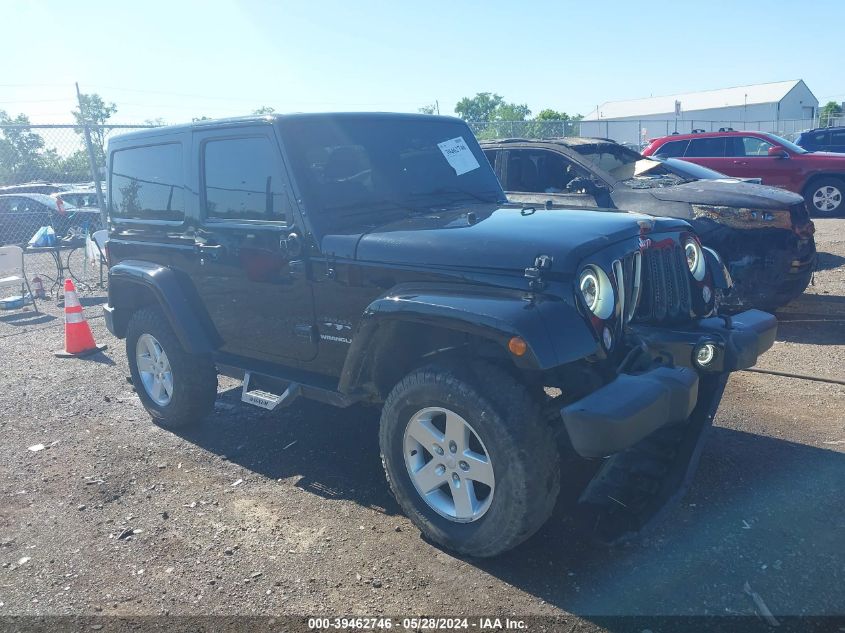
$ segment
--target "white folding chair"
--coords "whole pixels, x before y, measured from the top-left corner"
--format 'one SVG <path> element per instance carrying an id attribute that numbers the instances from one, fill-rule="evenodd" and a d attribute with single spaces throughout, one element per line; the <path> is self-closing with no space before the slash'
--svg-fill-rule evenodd
<path id="1" fill-rule="evenodd" d="M 91 237 L 95 244 L 98 253 L 99 269 L 100 287 L 103 288 L 103 266 L 106 261 L 106 243 L 108 240 L 108 229 L 102 229 L 93 233 Z"/>
<path id="2" fill-rule="evenodd" d="M 34 296 L 30 288 L 24 269 L 24 252 L 22 248 L 18 246 L 11 245 L 0 247 L 0 289 L 8 287 L 15 287 L 20 288 L 21 295 L 25 298 L 24 290 L 26 290 L 33 303 L 36 313 L 39 312 Z"/>

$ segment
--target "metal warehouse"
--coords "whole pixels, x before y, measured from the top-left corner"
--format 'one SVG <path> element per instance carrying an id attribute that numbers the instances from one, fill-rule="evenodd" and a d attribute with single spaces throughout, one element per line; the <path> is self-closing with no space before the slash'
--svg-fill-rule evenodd
<path id="1" fill-rule="evenodd" d="M 669 134 L 674 132 L 687 133 L 697 129 L 716 131 L 720 128 L 749 129 L 774 132 L 789 135 L 815 126 L 820 103 L 802 79 L 792 80 L 622 101 L 612 101 L 603 103 L 585 117 L 581 125 L 581 135 L 608 137 L 623 143 L 638 144 L 647 138 Z"/>

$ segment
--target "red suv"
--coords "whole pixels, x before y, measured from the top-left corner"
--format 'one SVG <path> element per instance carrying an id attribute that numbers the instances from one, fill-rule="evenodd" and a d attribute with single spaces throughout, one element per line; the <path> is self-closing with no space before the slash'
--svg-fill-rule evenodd
<path id="1" fill-rule="evenodd" d="M 678 158 L 710 168 L 733 177 L 762 179 L 762 184 L 780 187 L 800 194 L 804 197 L 809 211 L 819 216 L 836 216 L 845 211 L 843 200 L 845 193 L 845 154 L 825 152 L 810 152 L 784 139 L 770 133 L 746 131 L 724 131 L 707 133 L 679 134 L 653 139 L 643 151 L 644 155 L 665 158 Z"/>

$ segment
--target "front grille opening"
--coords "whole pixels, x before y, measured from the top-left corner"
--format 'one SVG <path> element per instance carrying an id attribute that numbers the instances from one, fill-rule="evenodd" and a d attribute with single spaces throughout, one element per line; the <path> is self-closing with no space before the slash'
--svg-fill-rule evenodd
<path id="1" fill-rule="evenodd" d="M 670 247 L 645 249 L 642 253 L 642 274 L 640 291 L 641 295 L 635 318 L 641 321 L 661 322 L 682 320 L 688 318 L 691 310 L 691 296 L 684 252 L 680 245 L 676 244 Z"/>

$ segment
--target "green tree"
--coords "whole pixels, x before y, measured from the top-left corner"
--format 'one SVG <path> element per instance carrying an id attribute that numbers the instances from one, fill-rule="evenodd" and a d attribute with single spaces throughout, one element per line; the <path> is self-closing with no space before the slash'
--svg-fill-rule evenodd
<path id="1" fill-rule="evenodd" d="M 158 127 L 167 125 L 166 121 L 161 117 L 157 117 L 155 118 L 151 118 L 145 119 L 143 123 L 146 125 L 154 126 Z"/>
<path id="2" fill-rule="evenodd" d="M 535 120 L 540 121 L 560 121 L 569 120 L 570 118 L 568 114 L 564 112 L 559 112 L 552 109 L 547 108 L 539 112 L 535 118 Z"/>
<path id="3" fill-rule="evenodd" d="M 198 117 L 194 117 L 192 118 L 192 122 L 196 122 L 208 120 L 211 120 L 211 117 L 208 117 L 203 115 L 203 116 Z"/>
<path id="4" fill-rule="evenodd" d="M 843 114 L 842 106 L 838 103 L 834 101 L 829 101 L 824 105 L 820 111 L 819 124 L 822 128 L 831 124 L 831 120 Z"/>
<path id="5" fill-rule="evenodd" d="M 499 121 L 524 121 L 532 114 L 527 104 L 503 103 L 497 107 L 492 116 L 492 120 Z"/>
<path id="6" fill-rule="evenodd" d="M 262 115 L 271 114 L 275 113 L 275 108 L 267 106 L 263 106 L 251 112 L 254 115 Z"/>
<path id="7" fill-rule="evenodd" d="M 490 121 L 496 111 L 504 102 L 503 96 L 488 92 L 477 93 L 474 97 L 464 97 L 455 106 L 454 110 L 463 120 L 477 122 L 486 121 Z"/>
<path id="8" fill-rule="evenodd" d="M 428 104 L 418 108 L 418 112 L 424 114 L 432 115 L 437 114 L 437 108 L 436 104 Z"/>
<path id="9" fill-rule="evenodd" d="M 20 114 L 14 118 L 10 117 L 6 112 L 0 110 L 0 125 L 16 126 L 2 128 L 2 137 L 0 137 L 0 179 L 6 183 L 17 183 L 43 178 L 44 159 L 42 152 L 45 144 L 43 138 L 29 128 L 30 122 L 26 115 Z"/>
<path id="10" fill-rule="evenodd" d="M 106 130 L 104 126 L 117 110 L 117 106 L 113 103 L 107 103 L 96 93 L 90 94 L 81 94 L 79 98 L 80 104 L 72 113 L 78 127 L 74 130 L 81 135 L 85 134 L 82 126 L 89 125 L 91 139 L 98 164 L 105 165 Z"/>

